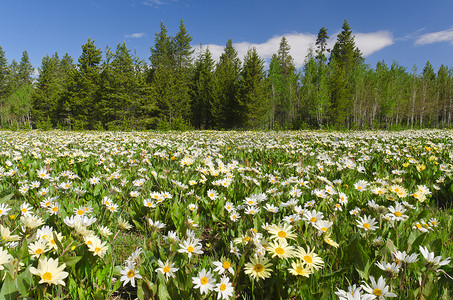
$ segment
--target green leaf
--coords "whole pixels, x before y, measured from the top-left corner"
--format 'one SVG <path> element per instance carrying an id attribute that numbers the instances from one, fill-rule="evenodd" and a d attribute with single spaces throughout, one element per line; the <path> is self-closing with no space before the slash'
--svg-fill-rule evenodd
<path id="1" fill-rule="evenodd" d="M 29 270 L 29 268 L 26 268 L 22 273 L 18 275 L 17 280 L 17 286 L 19 291 L 22 296 L 27 297 L 29 294 L 30 288 L 33 283 L 33 275 Z"/>
<path id="2" fill-rule="evenodd" d="M 15 299 L 19 296 L 19 292 L 17 288 L 16 283 L 13 279 L 9 273 L 7 273 L 4 281 L 3 282 L 2 288 L 0 292 L 0 300 L 4 300 L 4 299 L 8 300 L 12 299 L 11 300 Z"/>
<path id="3" fill-rule="evenodd" d="M 430 243 L 430 246 L 432 253 L 433 251 L 436 256 L 439 255 L 440 255 L 442 248 L 442 240 L 439 238 Z"/>
<path id="4" fill-rule="evenodd" d="M 158 288 L 159 299 L 171 299 L 171 298 L 168 292 L 166 284 L 161 281 Z"/>
<path id="5" fill-rule="evenodd" d="M 420 220 L 426 218 L 428 215 L 429 211 L 428 209 L 424 209 L 424 210 L 420 212 L 416 219 L 416 220 Z"/>
<path id="6" fill-rule="evenodd" d="M 61 257 L 59 260 L 60 263 L 64 263 L 69 267 L 74 267 L 77 263 L 77 262 L 81 260 L 82 256 L 68 256 L 66 257 Z"/>
<path id="7" fill-rule="evenodd" d="M 421 244 L 426 236 L 426 233 L 423 233 L 415 239 L 413 243 L 408 245 L 408 253 L 412 252 L 411 251 L 411 250 L 418 251 L 418 249 Z"/>
<path id="8" fill-rule="evenodd" d="M 9 194 L 3 197 L 0 201 L 0 203 L 4 203 L 10 200 L 14 195 L 14 193 L 10 193 L 12 194 Z"/>

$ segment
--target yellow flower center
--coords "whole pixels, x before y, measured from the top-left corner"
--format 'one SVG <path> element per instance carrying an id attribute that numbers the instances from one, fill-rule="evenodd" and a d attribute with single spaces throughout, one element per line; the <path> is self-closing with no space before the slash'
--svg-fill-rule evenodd
<path id="1" fill-rule="evenodd" d="M 285 252 L 283 248 L 279 247 L 275 249 L 275 252 L 280 255 L 284 254 Z"/>
<path id="2" fill-rule="evenodd" d="M 382 291 L 378 288 L 376 288 L 373 290 L 373 294 L 376 296 L 381 296 L 382 295 Z"/>
<path id="3" fill-rule="evenodd" d="M 313 261 L 312 257 L 308 255 L 305 255 L 303 258 L 305 262 L 311 264 Z"/>
<path id="4" fill-rule="evenodd" d="M 42 275 L 42 279 L 46 281 L 50 281 L 52 278 L 52 274 L 50 272 L 46 272 Z"/>
<path id="5" fill-rule="evenodd" d="M 327 228 L 326 227 L 322 227 L 321 230 L 321 231 L 326 232 L 327 230 Z"/>
<path id="6" fill-rule="evenodd" d="M 58 210 L 58 206 L 57 208 L 56 206 L 52 208 L 53 213 L 54 212 L 57 212 Z"/>
<path id="7" fill-rule="evenodd" d="M 51 242 L 50 243 L 54 245 L 56 244 L 55 240 L 53 239 L 49 241 Z"/>
<path id="8" fill-rule="evenodd" d="M 223 262 L 222 267 L 225 269 L 229 269 L 231 265 L 228 261 L 224 261 L 226 262 Z"/>
<path id="9" fill-rule="evenodd" d="M 226 285 L 222 283 L 220 286 L 220 290 L 223 291 L 225 291 L 227 287 Z"/>
<path id="10" fill-rule="evenodd" d="M 317 218 L 315 217 L 313 217 L 309 220 L 312 222 L 316 222 L 317 220 Z"/>
<path id="11" fill-rule="evenodd" d="M 101 249 L 98 247 L 96 247 L 95 250 L 96 253 L 99 253 Z"/>
<path id="12" fill-rule="evenodd" d="M 418 228 L 422 228 L 422 226 L 421 225 L 417 223 L 416 226 Z"/>
<path id="13" fill-rule="evenodd" d="M 193 252 L 194 250 L 195 249 L 191 246 L 190 245 L 187 249 L 188 252 Z"/>
<path id="14" fill-rule="evenodd" d="M 248 237 L 247 235 L 244 239 L 245 242 L 248 242 L 250 239 L 249 235 Z"/>
<path id="15" fill-rule="evenodd" d="M 208 283 L 208 279 L 206 277 L 202 277 L 200 280 L 201 284 L 205 285 L 206 284 Z"/>
<path id="16" fill-rule="evenodd" d="M 84 213 L 84 211 L 82 210 L 78 210 L 77 213 L 79 215 L 83 215 Z"/>
<path id="17" fill-rule="evenodd" d="M 163 270 L 165 273 L 169 273 L 170 271 L 170 267 L 169 266 L 165 266 L 163 269 Z"/>
<path id="18" fill-rule="evenodd" d="M 127 273 L 128 278 L 130 278 L 134 277 L 135 274 L 133 270 L 129 270 Z"/>
<path id="19" fill-rule="evenodd" d="M 302 274 L 303 274 L 303 268 L 299 267 L 297 267 L 295 271 L 297 272 L 295 273 Z"/>
<path id="20" fill-rule="evenodd" d="M 364 223 L 363 226 L 364 228 L 369 229 L 370 228 L 370 224 L 368 223 Z"/>
<path id="21" fill-rule="evenodd" d="M 262 272 L 264 268 L 261 264 L 256 264 L 253 269 L 255 272 Z"/>
<path id="22" fill-rule="evenodd" d="M 282 238 L 286 238 L 287 234 L 285 231 L 279 231 L 278 233 L 278 237 Z"/>
<path id="23" fill-rule="evenodd" d="M 35 253 L 36 254 L 40 254 L 44 251 L 40 248 L 36 250 Z"/>
<path id="24" fill-rule="evenodd" d="M 395 214 L 394 215 L 397 217 L 401 217 L 402 213 L 401 215 L 401 212 L 397 211 L 393 213 Z"/>
<path id="25" fill-rule="evenodd" d="M 22 211 L 24 213 L 28 212 L 27 211 L 27 209 L 23 208 Z"/>

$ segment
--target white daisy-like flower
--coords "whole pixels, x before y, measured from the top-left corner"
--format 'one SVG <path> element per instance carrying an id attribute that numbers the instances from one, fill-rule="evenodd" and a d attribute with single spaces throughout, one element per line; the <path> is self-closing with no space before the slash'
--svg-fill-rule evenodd
<path id="1" fill-rule="evenodd" d="M 198 274 L 198 276 L 194 277 L 192 277 L 192 281 L 195 286 L 193 287 L 196 289 L 200 289 L 200 292 L 203 296 L 203 294 L 207 294 L 214 289 L 215 285 L 215 280 L 210 270 L 208 272 L 204 267 Z"/>
<path id="2" fill-rule="evenodd" d="M 363 290 L 368 293 L 369 296 L 374 296 L 372 297 L 367 297 L 367 299 L 379 299 L 381 300 L 386 298 L 384 297 L 397 297 L 396 293 L 390 292 L 389 291 L 389 287 L 386 283 L 384 277 L 380 276 L 377 282 L 375 280 L 373 276 L 370 276 L 371 285 L 368 285 L 368 283 L 363 282 L 362 286 Z"/>
<path id="3" fill-rule="evenodd" d="M 136 269 L 133 263 L 128 262 L 123 270 L 120 271 L 121 276 L 120 281 L 123 282 L 123 286 L 130 282 L 133 287 L 135 287 L 135 279 L 138 279 L 142 278 L 142 277 Z"/>

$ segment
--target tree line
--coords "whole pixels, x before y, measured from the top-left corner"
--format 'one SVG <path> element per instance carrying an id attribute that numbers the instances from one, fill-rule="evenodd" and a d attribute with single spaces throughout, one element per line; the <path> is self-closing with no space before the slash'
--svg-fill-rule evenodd
<path id="1" fill-rule="evenodd" d="M 82 47 L 82 53 L 76 62 L 67 54 L 60 58 L 58 53 L 44 56 L 37 77 L 33 76 L 33 68 L 25 50 L 19 63 L 14 60 L 9 64 L 0 45 L 0 124 L 2 128 L 41 128 L 116 130 L 177 129 L 286 129 L 331 128 L 370 129 L 441 127 L 452 127 L 453 95 L 453 69 L 442 64 L 436 72 L 428 61 L 420 73 L 416 67 L 409 71 L 395 61 L 390 66 L 383 61 L 373 68 L 368 65 L 355 43 L 351 28 L 346 20 L 333 48 L 327 49 L 328 33 L 323 26 L 319 31 L 315 45 L 310 48 L 303 67 L 298 71 L 290 54 L 290 46 L 284 36 L 281 40 L 278 51 L 272 57 L 268 67 L 255 48 L 250 48 L 241 61 L 231 39 L 228 40 L 218 62 L 215 62 L 208 47 L 200 48 L 195 56 L 191 38 L 182 19 L 176 36 L 170 36 L 162 21 L 147 61 L 141 59 L 122 42 L 113 49 L 107 44 L 103 52 L 90 38 Z"/>

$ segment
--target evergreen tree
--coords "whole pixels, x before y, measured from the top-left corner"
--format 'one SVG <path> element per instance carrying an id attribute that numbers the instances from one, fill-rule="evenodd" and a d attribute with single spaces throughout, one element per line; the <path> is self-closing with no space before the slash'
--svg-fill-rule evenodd
<path id="1" fill-rule="evenodd" d="M 178 126 L 183 125 L 182 123 L 188 123 L 191 109 L 190 108 L 190 103 L 191 99 L 190 94 L 190 79 L 193 68 L 192 62 L 193 60 L 192 56 L 194 52 L 190 44 L 192 38 L 188 33 L 182 18 L 181 17 L 179 30 L 174 39 L 172 39 L 172 47 L 174 50 L 175 67 L 174 69 L 176 82 L 175 83 L 178 88 L 178 99 L 174 104 Z"/>
<path id="2" fill-rule="evenodd" d="M 247 128 L 257 129 L 260 128 L 262 129 L 266 127 L 269 118 L 268 114 L 269 110 L 269 101 L 268 101 L 266 72 L 264 68 L 264 60 L 260 58 L 255 48 L 248 49 L 248 51 L 244 59 L 240 79 L 241 77 L 240 86 L 240 106 L 244 108 L 242 119 L 244 120 Z"/>
<path id="3" fill-rule="evenodd" d="M 323 63 L 324 65 L 327 60 L 326 53 L 331 51 L 327 48 L 327 41 L 329 37 L 327 33 L 327 29 L 323 26 L 319 31 L 317 36 L 316 43 L 315 43 L 317 47 L 316 54 L 316 58 L 320 64 Z"/>
<path id="4" fill-rule="evenodd" d="M 279 47 L 277 55 L 280 71 L 281 69 L 281 76 L 283 87 L 280 91 L 281 92 L 278 96 L 279 101 L 276 106 L 275 114 L 277 123 L 280 128 L 289 128 L 296 117 L 296 113 L 299 107 L 299 100 L 297 96 L 297 84 L 298 76 L 297 76 L 293 58 L 290 54 L 290 47 L 285 37 L 282 37 Z"/>
<path id="5" fill-rule="evenodd" d="M 151 56 L 150 57 L 151 67 L 150 71 L 151 81 L 155 71 L 160 67 L 158 66 L 166 67 L 170 67 L 172 62 L 173 57 L 173 52 L 171 39 L 168 35 L 168 30 L 161 20 L 160 28 L 160 32 L 156 33 L 155 36 L 154 47 L 150 47 Z"/>
<path id="6" fill-rule="evenodd" d="M 33 82 L 32 73 L 33 75 L 34 69 L 30 62 L 28 53 L 25 49 L 25 51 L 23 51 L 21 60 L 19 66 L 17 82 L 18 80 L 18 86 L 21 86 L 25 84 L 30 84 L 30 86 Z"/>
<path id="7" fill-rule="evenodd" d="M 96 108 L 98 107 L 97 103 L 97 99 L 100 82 L 100 75 L 101 69 L 100 65 L 102 57 L 102 51 L 95 46 L 94 42 L 89 38 L 87 43 L 82 46 L 82 53 L 78 60 L 77 68 L 72 71 L 70 76 L 67 81 L 66 93 L 62 99 L 63 102 L 62 109 L 67 110 L 69 123 L 76 129 L 92 129 L 98 118 Z"/>
<path id="8" fill-rule="evenodd" d="M 230 129 L 242 126 L 241 112 L 244 108 L 239 105 L 239 77 L 241 69 L 241 63 L 236 50 L 234 47 L 231 39 L 229 39 L 217 65 L 216 64 L 215 74 L 214 97 L 211 106 L 211 114 L 215 123 L 215 127 L 220 128 Z"/>
<path id="9" fill-rule="evenodd" d="M 190 112 L 190 102 L 189 85 L 190 81 L 189 77 L 191 68 L 191 55 L 193 51 L 190 45 L 191 38 L 188 34 L 182 20 L 181 19 L 180 30 L 174 39 L 169 36 L 166 28 L 161 21 L 161 31 L 155 35 L 155 41 L 154 48 L 151 48 L 151 54 L 150 59 L 151 63 L 150 80 L 156 94 L 159 113 L 159 126 L 167 128 L 175 128 L 183 126 L 184 122 L 189 120 Z"/>
<path id="10" fill-rule="evenodd" d="M 332 116 L 335 122 L 339 125 L 348 126 L 348 116 L 350 116 L 349 108 L 351 108 L 353 103 L 352 96 L 354 92 L 354 77 L 351 75 L 358 64 L 362 63 L 363 59 L 360 50 L 355 46 L 354 37 L 351 29 L 346 19 L 345 19 L 340 33 L 337 37 L 337 41 L 332 50 L 329 63 L 331 70 L 331 82 Z"/>
<path id="11" fill-rule="evenodd" d="M 208 48 L 204 51 L 200 48 L 200 52 L 195 62 L 194 71 L 191 87 L 191 95 L 192 125 L 198 129 L 208 129 L 213 127 L 214 125 L 211 114 L 211 104 L 213 101 L 213 85 L 214 67 L 215 63 L 212 57 L 212 55 Z"/>
<path id="12" fill-rule="evenodd" d="M 44 124 L 48 118 L 53 125 L 55 125 L 57 121 L 57 105 L 63 91 L 63 86 L 60 78 L 60 74 L 59 70 L 60 66 L 60 60 L 57 53 L 52 56 L 46 55 L 42 60 L 42 64 L 39 69 L 39 73 L 36 84 L 36 87 L 32 96 L 32 109 L 33 119 L 35 126 Z"/>
<path id="13" fill-rule="evenodd" d="M 180 23 L 179 30 L 174 39 L 173 40 L 173 44 L 174 52 L 177 68 L 182 70 L 186 69 L 190 69 L 192 65 L 192 55 L 194 52 L 190 44 L 192 40 L 192 38 L 188 33 L 182 18 L 181 17 Z"/>

